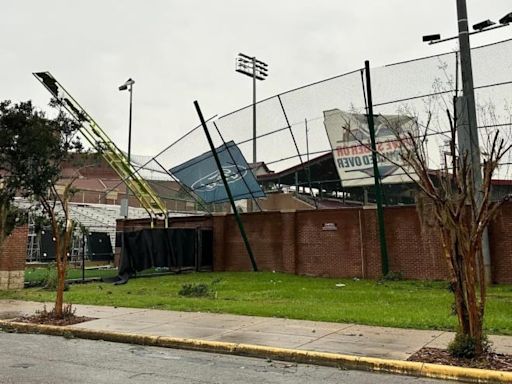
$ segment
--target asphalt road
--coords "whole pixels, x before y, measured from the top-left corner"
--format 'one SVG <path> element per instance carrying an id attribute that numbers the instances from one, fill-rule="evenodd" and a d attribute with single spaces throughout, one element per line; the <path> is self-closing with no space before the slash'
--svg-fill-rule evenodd
<path id="1" fill-rule="evenodd" d="M 0 332 L 0 383 L 5 384 L 46 383 L 50 384 L 71 383 L 97 383 L 114 384 L 149 383 L 153 384 L 166 383 L 188 384 L 211 383 L 288 383 L 292 384 L 333 383 L 367 384 L 371 383 L 388 384 L 399 384 L 403 383 L 424 384 L 445 383 L 440 381 L 393 375 L 340 370 L 335 368 L 322 367 L 243 357 L 143 346 L 38 335 L 13 334 Z"/>

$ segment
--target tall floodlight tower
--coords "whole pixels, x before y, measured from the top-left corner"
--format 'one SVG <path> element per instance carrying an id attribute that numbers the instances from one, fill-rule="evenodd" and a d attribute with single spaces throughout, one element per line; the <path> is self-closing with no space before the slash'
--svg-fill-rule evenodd
<path id="1" fill-rule="evenodd" d="M 236 71 L 252 78 L 253 82 L 253 157 L 252 162 L 257 163 L 256 136 L 257 138 L 256 121 L 256 80 L 264 81 L 268 75 L 268 65 L 252 56 L 246 55 L 242 53 L 239 53 L 236 59 Z"/>

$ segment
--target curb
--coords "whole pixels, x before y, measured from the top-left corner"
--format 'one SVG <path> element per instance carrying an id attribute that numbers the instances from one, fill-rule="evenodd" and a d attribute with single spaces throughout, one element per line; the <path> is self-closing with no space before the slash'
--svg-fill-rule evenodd
<path id="1" fill-rule="evenodd" d="M 0 330 L 24 333 L 33 333 L 96 340 L 180 349 L 263 358 L 270 358 L 275 360 L 335 367 L 343 369 L 358 370 L 380 372 L 458 381 L 473 383 L 512 383 L 512 372 L 496 371 L 471 368 L 465 368 L 425 363 L 357 356 L 331 353 L 261 346 L 257 345 L 222 342 L 161 336 L 147 336 L 131 333 L 97 331 L 80 328 L 12 322 L 7 320 L 0 320 Z"/>

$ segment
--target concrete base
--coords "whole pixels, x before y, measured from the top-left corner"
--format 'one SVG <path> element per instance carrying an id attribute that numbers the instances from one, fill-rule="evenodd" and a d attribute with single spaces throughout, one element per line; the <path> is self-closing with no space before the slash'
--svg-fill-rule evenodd
<path id="1" fill-rule="evenodd" d="M 24 269 L 19 271 L 0 271 L 0 290 L 18 290 L 24 288 Z"/>

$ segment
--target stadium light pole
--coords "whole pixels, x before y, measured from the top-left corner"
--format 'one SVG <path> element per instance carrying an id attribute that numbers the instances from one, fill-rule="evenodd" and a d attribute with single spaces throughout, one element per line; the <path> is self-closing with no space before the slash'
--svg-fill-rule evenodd
<path id="1" fill-rule="evenodd" d="M 462 113 L 462 121 L 466 121 L 467 129 L 458 129 L 459 149 L 461 153 L 467 152 L 471 162 L 473 182 L 473 188 L 479 204 L 482 198 L 481 191 L 482 183 L 481 158 L 478 131 L 475 100 L 470 43 L 469 36 L 475 34 L 507 26 L 512 22 L 512 13 L 509 13 L 499 20 L 499 25 L 489 20 L 486 20 L 473 25 L 474 32 L 469 32 L 468 23 L 466 0 L 456 0 L 457 9 L 458 27 L 459 32 L 457 36 L 442 39 L 439 34 L 423 36 L 423 41 L 429 43 L 429 45 L 451 40 L 458 39 L 459 45 L 461 72 L 463 91 L 463 96 L 457 100 L 457 105 L 463 108 Z M 491 284 L 491 264 L 488 233 L 486 229 L 483 235 L 482 242 L 482 250 L 484 262 L 485 282 Z"/>
<path id="2" fill-rule="evenodd" d="M 268 75 L 268 65 L 252 56 L 246 55 L 242 53 L 239 53 L 236 59 L 236 71 L 252 78 L 253 82 L 253 157 L 252 162 L 256 163 L 257 159 L 256 144 L 256 135 L 257 137 L 256 128 L 256 80 L 264 81 Z"/>
<path id="3" fill-rule="evenodd" d="M 128 90 L 129 92 L 129 118 L 128 141 L 128 154 L 127 152 L 129 173 L 131 168 L 131 143 L 132 121 L 132 114 L 133 86 L 135 82 L 133 79 L 129 78 L 125 83 L 118 87 L 119 91 L 123 91 Z M 129 189 L 130 188 L 126 187 L 126 205 L 125 218 L 128 218 L 129 196 Z"/>

